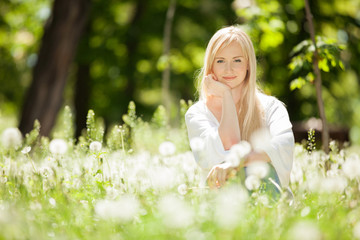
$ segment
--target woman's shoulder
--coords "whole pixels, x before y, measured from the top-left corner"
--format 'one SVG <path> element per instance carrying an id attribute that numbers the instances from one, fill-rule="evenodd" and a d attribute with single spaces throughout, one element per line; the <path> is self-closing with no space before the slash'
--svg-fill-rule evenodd
<path id="1" fill-rule="evenodd" d="M 200 100 L 194 103 L 194 104 L 190 106 L 185 115 L 187 115 L 197 113 L 195 114 L 201 113 L 205 113 L 206 111 L 206 105 L 204 101 L 202 100 Z"/>

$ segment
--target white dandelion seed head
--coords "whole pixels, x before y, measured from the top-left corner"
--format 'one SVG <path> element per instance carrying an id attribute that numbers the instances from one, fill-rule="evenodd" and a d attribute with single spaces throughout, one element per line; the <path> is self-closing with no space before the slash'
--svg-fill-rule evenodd
<path id="1" fill-rule="evenodd" d="M 241 158 L 238 157 L 238 155 L 232 152 L 230 152 L 230 153 L 226 155 L 225 160 L 228 163 L 233 167 L 235 167 L 239 166 L 241 162 Z"/>
<path id="2" fill-rule="evenodd" d="M 2 134 L 2 145 L 6 148 L 17 148 L 21 146 L 22 142 L 22 135 L 19 129 L 17 128 L 8 128 L 4 130 Z"/>
<path id="3" fill-rule="evenodd" d="M 178 186 L 178 191 L 180 195 L 185 195 L 187 193 L 188 189 L 187 185 L 186 184 L 182 184 Z"/>
<path id="4" fill-rule="evenodd" d="M 175 183 L 175 176 L 177 176 L 177 174 L 175 171 L 175 170 L 165 167 L 155 167 L 149 172 L 151 182 L 154 188 L 160 190 L 164 190 L 172 187 Z"/>
<path id="5" fill-rule="evenodd" d="M 168 228 L 178 229 L 181 228 L 185 228 L 192 225 L 194 220 L 194 213 L 190 206 L 183 200 L 171 195 L 167 195 L 161 198 L 158 205 L 159 214 L 161 214 L 163 222 Z"/>
<path id="6" fill-rule="evenodd" d="M 248 175 L 253 175 L 260 179 L 262 179 L 266 177 L 269 173 L 270 169 L 269 165 L 265 162 L 257 161 L 250 163 L 247 168 L 247 170 L 246 170 Z"/>
<path id="7" fill-rule="evenodd" d="M 245 185 L 248 190 L 255 190 L 259 189 L 260 185 L 261 185 L 261 181 L 257 176 L 253 175 L 249 175 L 245 180 Z"/>
<path id="8" fill-rule="evenodd" d="M 159 146 L 159 153 L 163 156 L 169 156 L 174 154 L 176 150 L 176 146 L 171 142 L 170 141 L 166 141 L 162 143 Z"/>
<path id="9" fill-rule="evenodd" d="M 90 143 L 89 148 L 92 152 L 97 152 L 101 151 L 102 147 L 102 143 L 98 141 L 94 141 Z"/>
<path id="10" fill-rule="evenodd" d="M 231 152 L 235 153 L 241 160 L 243 158 L 250 153 L 252 149 L 250 143 L 246 141 L 241 141 L 240 143 L 236 144 L 231 147 L 230 152 Z"/>
<path id="11" fill-rule="evenodd" d="M 245 205 L 248 199 L 248 194 L 246 190 L 242 187 L 238 185 L 233 185 L 229 187 L 221 190 L 216 197 L 215 202 L 216 202 L 215 207 L 214 221 L 222 228 L 230 229 L 234 229 L 238 224 L 244 214 L 245 209 Z"/>
<path id="12" fill-rule="evenodd" d="M 328 177 L 323 179 L 321 183 L 321 186 L 320 191 L 326 193 L 343 193 L 348 184 L 346 178 L 344 177 L 338 176 L 336 177 Z"/>
<path id="13" fill-rule="evenodd" d="M 258 152 L 265 151 L 265 153 L 267 149 L 271 148 L 271 136 L 270 132 L 268 128 L 260 128 L 253 133 L 250 138 L 250 142 L 252 146 L 253 150 Z"/>
<path id="14" fill-rule="evenodd" d="M 360 239 L 360 222 L 356 222 L 358 223 L 355 223 L 353 230 L 353 236 L 358 239 Z"/>
<path id="15" fill-rule="evenodd" d="M 202 138 L 198 137 L 195 137 L 190 140 L 190 146 L 191 150 L 195 152 L 199 152 L 203 150 L 204 150 L 205 146 L 204 140 Z"/>
<path id="16" fill-rule="evenodd" d="M 290 174 L 290 182 L 293 183 L 300 183 L 300 185 L 303 181 L 303 172 L 300 165 L 295 163 L 294 162 L 293 167 Z"/>
<path id="17" fill-rule="evenodd" d="M 352 179 L 359 178 L 360 176 L 360 160 L 358 156 L 354 154 L 352 155 L 350 155 L 345 161 L 342 166 L 342 169 L 344 173 L 346 176 L 347 177 L 352 180 Z"/>
<path id="18" fill-rule="evenodd" d="M 98 217 L 105 220 L 110 219 L 119 222 L 124 223 L 132 221 L 138 213 L 140 208 L 140 204 L 138 200 L 132 195 L 126 194 L 121 196 L 118 200 L 101 200 L 96 203 L 95 208 L 95 212 Z"/>
<path id="19" fill-rule="evenodd" d="M 56 200 L 54 198 L 50 198 L 49 201 L 50 205 L 54 207 L 56 206 Z"/>
<path id="20" fill-rule="evenodd" d="M 295 223 L 293 227 L 289 230 L 289 239 L 300 240 L 306 239 L 309 240 L 318 240 L 322 239 L 322 234 L 318 227 L 317 227 L 316 223 L 308 221 L 301 221 L 296 223 Z"/>
<path id="21" fill-rule="evenodd" d="M 31 147 L 29 146 L 24 147 L 21 151 L 21 153 L 26 154 L 30 152 L 31 151 Z"/>
<path id="22" fill-rule="evenodd" d="M 54 139 L 50 142 L 49 147 L 49 149 L 52 154 L 62 155 L 66 153 L 68 149 L 68 146 L 65 140 L 61 139 Z"/>

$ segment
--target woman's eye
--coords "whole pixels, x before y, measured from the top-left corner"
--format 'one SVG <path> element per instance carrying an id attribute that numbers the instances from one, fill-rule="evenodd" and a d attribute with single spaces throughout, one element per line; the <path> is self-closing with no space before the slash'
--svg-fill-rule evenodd
<path id="1" fill-rule="evenodd" d="M 241 59 L 235 59 L 235 62 L 241 62 Z"/>
<path id="2" fill-rule="evenodd" d="M 225 61 L 221 60 L 217 60 L 217 63 L 223 63 Z"/>

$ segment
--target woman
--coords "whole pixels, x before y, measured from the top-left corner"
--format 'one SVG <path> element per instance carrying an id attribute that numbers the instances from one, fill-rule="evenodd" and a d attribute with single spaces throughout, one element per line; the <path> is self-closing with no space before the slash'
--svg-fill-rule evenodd
<path id="1" fill-rule="evenodd" d="M 287 111 L 283 104 L 275 98 L 261 93 L 256 84 L 256 59 L 253 45 L 247 34 L 238 27 L 231 26 L 218 30 L 211 39 L 206 50 L 204 64 L 199 76 L 198 90 L 200 94 L 200 100 L 190 107 L 185 116 L 190 141 L 196 137 L 201 137 L 205 144 L 205 148 L 201 157 L 194 153 L 197 162 L 208 173 L 207 178 L 208 185 L 212 188 L 224 185 L 229 174 L 233 169 L 225 160 L 230 148 L 241 141 L 249 141 L 253 133 L 262 128 L 267 128 L 271 136 L 270 144 L 265 144 L 263 149 L 258 147 L 245 157 L 244 167 L 255 161 L 262 161 L 271 164 L 274 168 L 282 188 L 286 188 L 289 184 L 290 172 L 292 168 L 294 141 L 292 128 Z"/>

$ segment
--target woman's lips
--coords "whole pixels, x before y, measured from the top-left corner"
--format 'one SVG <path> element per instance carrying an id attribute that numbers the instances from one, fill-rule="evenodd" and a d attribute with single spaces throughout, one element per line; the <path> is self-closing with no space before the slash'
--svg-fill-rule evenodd
<path id="1" fill-rule="evenodd" d="M 236 76 L 228 76 L 226 77 L 222 77 L 226 80 L 232 80 L 236 78 Z"/>

